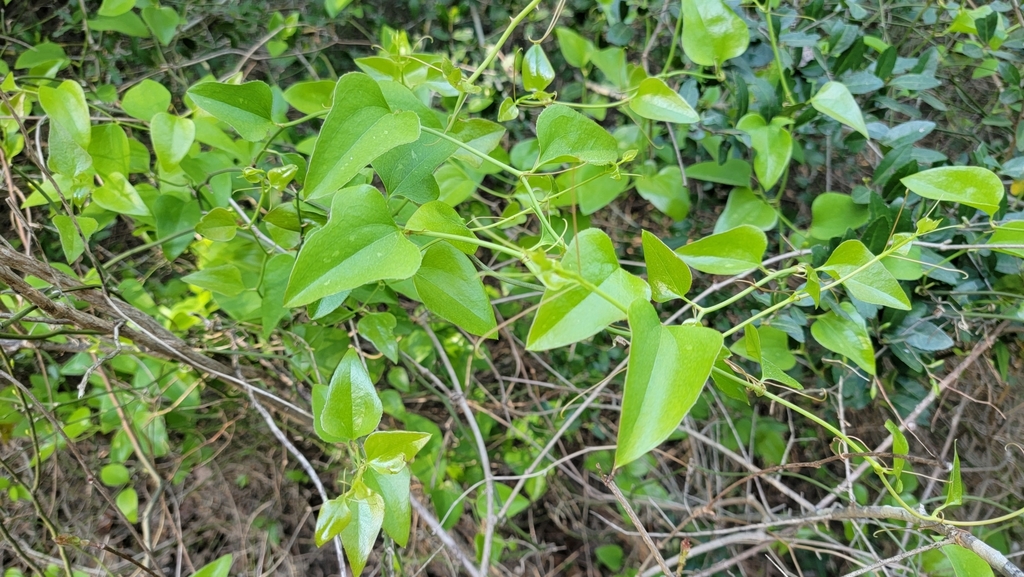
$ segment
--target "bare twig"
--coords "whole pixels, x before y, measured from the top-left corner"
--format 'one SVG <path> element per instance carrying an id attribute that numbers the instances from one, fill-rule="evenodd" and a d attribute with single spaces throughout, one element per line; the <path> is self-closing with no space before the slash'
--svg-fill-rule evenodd
<path id="1" fill-rule="evenodd" d="M 476 577 L 480 577 L 479 569 L 471 562 L 472 557 L 457 544 L 454 539 L 444 528 L 427 506 L 422 503 L 417 496 L 411 495 L 411 501 L 412 507 L 416 510 L 417 514 L 430 528 L 433 535 L 437 537 L 460 563 L 470 576 Z"/>
<path id="2" fill-rule="evenodd" d="M 631 521 L 640 533 L 642 539 L 647 546 L 665 575 L 672 575 L 671 570 L 637 515 L 616 484 L 612 475 L 602 475 L 601 478 L 606 487 L 610 490 L 619 504 L 623 507 Z"/>

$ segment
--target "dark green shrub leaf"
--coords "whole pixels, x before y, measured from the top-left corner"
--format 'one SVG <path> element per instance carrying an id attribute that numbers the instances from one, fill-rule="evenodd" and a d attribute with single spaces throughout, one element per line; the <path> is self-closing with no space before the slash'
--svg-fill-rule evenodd
<path id="1" fill-rule="evenodd" d="M 649 302 L 637 299 L 629 308 L 629 322 L 632 335 L 615 458 L 615 467 L 619 468 L 642 456 L 665 440 L 673 432 L 696 401 L 709 375 L 723 343 L 722 334 L 712 329 L 693 325 L 666 327 L 662 325 L 655 310 Z"/>

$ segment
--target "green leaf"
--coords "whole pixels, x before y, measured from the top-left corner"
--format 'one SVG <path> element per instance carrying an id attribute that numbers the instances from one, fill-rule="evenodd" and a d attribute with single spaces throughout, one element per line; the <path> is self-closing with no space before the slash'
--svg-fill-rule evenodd
<path id="1" fill-rule="evenodd" d="M 626 318 L 626 312 L 600 295 L 569 280 L 566 286 L 555 289 L 549 288 L 545 292 L 527 338 L 527 349 L 537 351 L 561 347 L 592 336 L 612 323 Z M 561 261 L 561 267 L 582 277 L 625 308 L 634 300 L 640 298 L 646 300 L 650 298 L 650 289 L 645 282 L 620 268 L 611 240 L 604 232 L 597 229 L 586 229 L 579 232 L 569 245 Z"/>
<path id="2" fill-rule="evenodd" d="M 82 232 L 80 236 L 71 217 L 61 214 L 53 217 L 53 222 L 58 231 L 62 249 L 69 264 L 74 263 L 84 251 L 86 242 L 98 228 L 97 220 L 88 217 L 78 216 L 76 220 Z M 84 242 L 81 235 L 85 236 Z"/>
<path id="3" fill-rule="evenodd" d="M 208 268 L 192 273 L 181 278 L 182 281 L 210 291 L 223 294 L 227 296 L 235 296 L 247 289 L 242 280 L 241 272 L 235 264 L 225 264 Z"/>
<path id="4" fill-rule="evenodd" d="M 840 305 L 846 313 L 846 318 L 831 311 L 819 317 L 811 326 L 811 333 L 817 342 L 827 349 L 852 360 L 870 375 L 876 375 L 875 362 L 873 345 L 868 334 L 865 321 L 850 303 L 845 302 Z"/>
<path id="5" fill-rule="evenodd" d="M 335 88 L 332 107 L 326 118 L 318 136 L 305 179 L 305 198 L 312 199 L 332 194 L 351 180 L 363 168 L 379 156 L 391 149 L 417 140 L 420 135 L 420 121 L 413 111 L 392 112 L 377 82 L 364 73 L 348 73 L 340 79 Z"/>
<path id="6" fill-rule="evenodd" d="M 441 201 L 431 201 L 423 205 L 414 212 L 405 225 L 405 230 L 413 233 L 424 232 L 434 232 L 467 237 L 475 240 L 477 238 L 466 226 L 462 218 L 452 207 Z M 474 254 L 478 248 L 476 244 L 469 242 L 446 240 L 454 247 L 467 254 Z"/>
<path id="7" fill-rule="evenodd" d="M 410 489 L 411 473 L 408 466 L 403 466 L 400 470 L 394 473 L 386 474 L 372 468 L 366 471 L 364 479 L 369 488 L 381 495 L 384 505 L 383 530 L 399 545 L 403 547 L 407 545 L 409 539 L 411 524 L 411 514 Z"/>
<path id="8" fill-rule="evenodd" d="M 642 81 L 639 86 L 635 95 L 630 99 L 629 106 L 631 110 L 640 116 L 651 120 L 684 124 L 691 124 L 699 122 L 700 118 L 696 111 L 675 91 L 668 86 L 664 81 L 658 78 L 651 77 Z"/>
<path id="9" fill-rule="evenodd" d="M 362 481 L 357 481 L 350 492 L 346 495 L 349 508 L 352 515 L 351 521 L 342 531 L 340 535 L 345 546 L 344 548 L 354 577 L 359 577 L 371 552 L 380 530 L 385 516 L 385 504 L 381 495 L 371 490 Z"/>
<path id="10" fill-rule="evenodd" d="M 192 577 L 228 577 L 233 560 L 232 554 L 228 554 L 219 558 L 199 569 Z"/>
<path id="11" fill-rule="evenodd" d="M 751 187 L 751 165 L 744 160 L 732 157 L 721 164 L 715 161 L 710 161 L 699 163 L 686 167 L 687 178 L 741 187 Z"/>
<path id="12" fill-rule="evenodd" d="M 750 34 L 747 25 L 721 0 L 682 0 L 683 31 L 682 46 L 687 57 L 698 65 L 720 67 L 725 61 L 742 55 L 748 47 Z"/>
<path id="13" fill-rule="evenodd" d="M 763 231 L 751 225 L 742 225 L 724 232 L 711 235 L 676 249 L 675 252 L 690 266 L 702 272 L 720 275 L 734 275 L 759 267 L 767 246 L 767 238 Z"/>
<path id="14" fill-rule="evenodd" d="M 509 499 L 512 494 L 512 488 L 503 483 L 495 483 L 495 510 L 502 508 Z M 507 514 L 507 518 L 511 518 L 527 509 L 530 504 L 529 500 L 521 494 L 517 494 L 509 506 Z M 475 507 L 477 514 L 480 518 L 485 518 L 487 510 L 486 497 L 483 491 L 478 491 Z"/>
<path id="15" fill-rule="evenodd" d="M 117 123 L 107 123 L 91 127 L 91 138 L 88 151 L 93 161 L 93 166 L 99 176 L 105 179 L 115 172 L 124 175 L 129 174 L 131 168 L 130 163 L 131 152 L 129 142 L 125 132 Z"/>
<path id="16" fill-rule="evenodd" d="M 357 329 L 360 335 L 368 340 L 386 357 L 393 362 L 398 362 L 398 345 L 394 333 L 397 323 L 395 317 L 391 313 L 386 312 L 382 313 L 367 313 L 357 322 Z"/>
<path id="17" fill-rule="evenodd" d="M 351 440 L 367 435 L 372 432 L 380 422 L 383 408 L 369 375 L 361 362 L 359 354 L 353 349 L 349 349 L 335 370 L 330 383 L 325 406 L 320 416 L 321 425 L 324 431 L 330 435 Z"/>
<path id="18" fill-rule="evenodd" d="M 991 216 L 997 212 L 1004 195 L 1004 187 L 998 176 L 991 171 L 981 167 L 959 166 L 947 166 L 929 169 L 903 178 L 899 181 L 911 191 L 925 198 L 941 201 L 957 202 L 983 211 Z"/>
<path id="19" fill-rule="evenodd" d="M 295 257 L 293 253 L 281 253 L 275 255 L 265 262 L 261 283 L 259 289 L 262 297 L 260 305 L 262 336 L 267 339 L 281 320 L 290 317 L 290 308 L 284 306 L 284 295 L 289 276 L 294 267 Z"/>
<path id="20" fill-rule="evenodd" d="M 751 145 L 755 152 L 754 167 L 755 173 L 763 189 L 768 190 L 774 186 L 786 171 L 790 162 L 793 143 L 791 134 L 783 127 L 792 123 L 791 119 L 783 117 L 774 117 L 770 123 L 766 123 L 760 115 L 751 113 L 741 118 L 737 124 L 737 128 L 747 133 L 751 139 Z"/>
<path id="21" fill-rule="evenodd" d="M 766 359 L 781 370 L 790 370 L 796 366 L 796 359 L 789 349 L 788 342 L 788 335 L 784 331 L 768 325 L 763 325 L 754 329 L 748 325 L 743 337 L 736 341 L 730 350 L 740 356 L 759 363 Z M 757 340 L 756 346 L 747 338 L 753 334 Z M 751 347 L 755 348 L 756 352 L 752 351 Z"/>
<path id="22" fill-rule="evenodd" d="M 150 38 L 151 32 L 139 15 L 134 12 L 127 12 L 115 17 L 106 17 L 102 16 L 86 21 L 91 31 L 111 31 L 133 37 L 142 38 Z"/>
<path id="23" fill-rule="evenodd" d="M 21 53 L 16 60 L 15 65 L 15 70 L 33 69 L 44 67 L 52 68 L 51 74 L 55 74 L 58 70 L 63 68 L 70 64 L 70 60 L 61 46 L 52 42 L 46 41 L 35 45 Z"/>
<path id="24" fill-rule="evenodd" d="M 969 549 L 954 544 L 944 546 L 940 549 L 949 561 L 954 573 L 955 577 L 993 577 L 994 575 L 992 568 L 985 560 Z"/>
<path id="25" fill-rule="evenodd" d="M 103 484 L 110 487 L 117 487 L 128 483 L 130 479 L 130 472 L 124 465 L 116 463 L 104 465 L 100 472 L 100 479 Z"/>
<path id="26" fill-rule="evenodd" d="M 475 268 L 468 257 L 450 244 L 442 241 L 430 246 L 423 255 L 421 267 L 412 278 L 419 296 L 429 311 L 475 335 L 496 337 L 496 322 L 491 304 Z"/>
<path id="27" fill-rule="evenodd" d="M 138 520 L 138 495 L 134 488 L 128 487 L 119 492 L 115 499 L 117 507 L 130 523 L 136 523 Z"/>
<path id="28" fill-rule="evenodd" d="M 663 302 L 683 297 L 691 287 L 692 277 L 689 268 L 683 260 L 656 236 L 645 230 L 642 233 L 642 243 L 644 254 L 644 260 L 647 266 L 648 281 L 651 287 L 653 300 L 657 302 Z"/>
<path id="29" fill-rule="evenodd" d="M 893 437 L 893 450 L 894 455 L 907 455 L 909 452 L 909 444 L 904 434 L 892 420 L 886 420 L 885 427 Z M 905 464 L 905 460 L 898 457 L 893 457 L 893 474 L 897 480 L 900 478 Z"/>
<path id="30" fill-rule="evenodd" d="M 135 5 L 135 0 L 103 0 L 97 14 L 101 16 L 111 17 L 115 17 L 130 11 Z"/>
<path id="31" fill-rule="evenodd" d="M 963 501 L 963 487 L 960 468 L 960 462 L 956 446 L 954 443 L 954 457 L 951 472 L 950 470 L 949 480 L 946 487 L 946 498 L 944 504 L 936 510 L 933 514 L 950 507 L 960 506 Z"/>
<path id="32" fill-rule="evenodd" d="M 396 147 L 382 154 L 373 161 L 373 166 L 390 196 L 402 196 L 416 203 L 425 203 L 436 200 L 441 192 L 433 174 L 437 167 L 451 156 L 457 149 L 457 145 L 447 140 L 422 131 L 414 142 Z"/>
<path id="33" fill-rule="evenodd" d="M 203 216 L 196 228 L 196 232 L 210 240 L 224 242 L 229 241 L 234 238 L 237 232 L 237 215 L 231 210 L 220 207 L 216 207 Z"/>
<path id="34" fill-rule="evenodd" d="M 324 441 L 330 443 L 343 443 L 348 441 L 348 438 L 331 434 L 324 430 L 321 417 L 326 406 L 329 389 L 328 385 L 313 385 L 312 390 L 312 405 L 314 420 L 314 432 Z"/>
<path id="35" fill-rule="evenodd" d="M 557 197 L 551 199 L 551 207 L 571 206 L 575 202 L 579 207 L 581 214 L 589 215 L 605 207 L 629 187 L 629 179 L 617 174 L 612 168 L 586 164 L 557 176 L 556 183 L 562 193 Z"/>
<path id="36" fill-rule="evenodd" d="M 162 247 L 164 254 L 168 261 L 172 261 L 184 251 L 193 240 L 189 235 L 177 235 L 193 229 L 201 219 L 199 204 L 193 200 L 186 201 L 172 194 L 162 194 L 153 202 L 153 214 L 158 238 L 167 238 L 176 235 L 176 237 L 163 243 Z"/>
<path id="37" fill-rule="evenodd" d="M 778 213 L 766 200 L 753 192 L 749 187 L 736 187 L 730 193 L 723 211 L 716 222 L 714 232 L 720 233 L 742 225 L 750 225 L 766 231 L 775 227 L 778 220 Z"/>
<path id="38" fill-rule="evenodd" d="M 109 175 L 103 186 L 96 188 L 92 193 L 92 200 L 101 207 L 114 213 L 135 216 L 149 216 L 151 212 L 131 183 L 120 173 L 115 172 Z"/>
<path id="39" fill-rule="evenodd" d="M 595 548 L 594 552 L 595 556 L 600 563 L 612 571 L 617 572 L 622 568 L 624 559 L 624 552 L 621 546 L 614 544 L 606 544 Z"/>
<path id="40" fill-rule="evenodd" d="M 825 263 L 818 269 L 838 280 L 843 278 L 842 284 L 851 295 L 864 302 L 904 310 L 911 309 L 910 302 L 899 283 L 885 267 L 861 241 L 851 239 L 840 244 Z"/>
<path id="41" fill-rule="evenodd" d="M 264 139 L 275 125 L 272 119 L 273 98 L 269 85 L 260 81 L 253 81 L 238 85 L 216 82 L 206 82 L 194 85 L 188 89 L 187 94 L 195 104 L 219 120 L 229 124 L 246 140 L 255 142 Z"/>
<path id="42" fill-rule="evenodd" d="M 588 64 L 592 55 L 595 51 L 595 46 L 590 40 L 580 35 L 569 28 L 560 26 L 555 29 L 556 36 L 559 44 L 560 50 L 567 63 L 576 68 L 582 68 Z"/>
<path id="43" fill-rule="evenodd" d="M 353 1 L 351 0 L 324 0 L 324 6 L 327 13 L 331 18 L 335 18 L 339 14 Z"/>
<path id="44" fill-rule="evenodd" d="M 156 113 L 166 112 L 171 103 L 171 94 L 168 89 L 161 84 L 150 79 L 146 79 L 128 90 L 123 96 L 121 106 L 125 113 L 139 120 L 149 122 Z"/>
<path id="45" fill-rule="evenodd" d="M 380 280 L 409 278 L 419 269 L 421 258 L 419 248 L 409 240 L 395 224 L 384 199 L 376 189 L 367 185 L 341 190 L 334 196 L 329 220 L 324 227 L 310 235 L 300 250 L 286 291 L 285 305 L 291 307 L 304 305 L 324 297 Z"/>
<path id="46" fill-rule="evenodd" d="M 564 105 L 557 104 L 548 107 L 539 115 L 536 125 L 537 136 L 540 153 L 536 163 L 538 167 L 549 163 L 584 162 L 601 165 L 614 163 L 618 158 L 618 144 L 614 137 L 592 120 Z"/>
<path id="47" fill-rule="evenodd" d="M 811 205 L 812 217 L 809 233 L 812 237 L 824 240 L 845 235 L 848 229 L 857 229 L 869 221 L 869 206 L 856 204 L 849 195 L 833 192 L 825 192 L 815 197 Z"/>
<path id="48" fill-rule="evenodd" d="M 517 119 L 519 116 L 520 112 L 514 101 L 511 97 L 506 97 L 500 105 L 497 120 L 500 122 L 506 122 Z"/>
<path id="49" fill-rule="evenodd" d="M 298 111 L 308 115 L 330 110 L 333 102 L 333 95 L 337 82 L 328 80 L 298 82 L 292 85 L 283 93 L 283 97 L 286 102 Z"/>
<path id="50" fill-rule="evenodd" d="M 498 148 L 507 130 L 502 125 L 482 118 L 465 119 L 456 121 L 450 134 L 470 147 L 480 152 L 488 153 Z M 480 167 L 484 161 L 478 156 L 461 147 L 457 147 L 453 155 L 457 159 L 475 168 Z M 489 162 L 488 167 L 493 166 Z"/>
<path id="51" fill-rule="evenodd" d="M 709 375 L 723 343 L 723 337 L 718 331 L 694 325 L 664 327 L 661 323 L 655 310 L 649 302 L 636 299 L 629 308 L 629 321 L 632 337 L 622 404 L 615 457 L 615 468 L 619 468 L 642 456 L 657 446 L 672 434 L 697 400 Z"/>
<path id="52" fill-rule="evenodd" d="M 870 138 L 860 109 L 849 90 L 844 84 L 836 81 L 831 81 L 826 83 L 810 101 L 813 107 L 820 112 L 828 116 L 860 133 L 866 138 Z"/>
<path id="53" fill-rule="evenodd" d="M 1016 256 L 1020 258 L 1024 258 L 1024 221 L 1019 220 L 1006 222 L 996 227 L 995 231 L 989 239 L 987 244 L 1011 244 L 1022 245 L 1021 248 L 1015 248 L 993 249 L 993 250 Z"/>
<path id="54" fill-rule="evenodd" d="M 682 183 L 682 174 L 678 166 L 668 166 L 660 170 L 657 174 L 640 176 L 635 182 L 635 188 L 642 197 L 650 202 L 660 211 L 677 221 L 685 220 L 690 208 L 690 203 L 688 190 Z"/>
<path id="55" fill-rule="evenodd" d="M 72 141 L 84 150 L 88 150 L 91 139 L 91 127 L 89 111 L 84 92 L 78 83 L 67 79 L 56 88 L 44 85 L 39 88 L 38 94 L 40 103 L 52 123 L 58 126 L 70 137 Z"/>
<path id="56" fill-rule="evenodd" d="M 341 496 L 327 501 L 322 504 L 317 518 L 315 532 L 315 544 L 320 547 L 338 535 L 348 526 L 352 519 L 352 514 L 345 497 Z"/>
<path id="57" fill-rule="evenodd" d="M 192 120 L 180 117 L 165 112 L 161 112 L 154 115 L 151 120 L 150 135 L 154 151 L 162 168 L 166 170 L 172 170 L 176 168 L 188 153 L 195 139 L 195 126 Z"/>
<path id="58" fill-rule="evenodd" d="M 524 89 L 531 92 L 543 91 L 554 80 L 555 74 L 554 70 L 543 49 L 539 44 L 534 44 L 525 52 L 522 62 L 522 77 Z"/>
<path id="59" fill-rule="evenodd" d="M 152 30 L 156 37 L 163 46 L 168 46 L 175 36 L 176 29 L 179 23 L 179 17 L 177 13 L 173 8 L 167 7 L 148 6 L 142 9 L 142 17 L 145 22 Z"/>
<path id="60" fill-rule="evenodd" d="M 364 442 L 364 449 L 367 459 L 371 466 L 377 468 L 383 472 L 388 471 L 395 472 L 405 465 L 412 462 L 416 455 L 431 440 L 431 434 L 417 431 L 378 431 L 369 435 Z"/>

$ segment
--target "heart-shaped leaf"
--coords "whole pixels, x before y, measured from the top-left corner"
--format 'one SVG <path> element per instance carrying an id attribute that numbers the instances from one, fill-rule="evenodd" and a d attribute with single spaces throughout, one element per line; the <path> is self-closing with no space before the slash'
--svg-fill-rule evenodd
<path id="1" fill-rule="evenodd" d="M 174 38 L 179 21 L 179 17 L 176 11 L 170 7 L 148 6 L 142 9 L 142 18 L 152 31 L 162 45 L 167 47 Z"/>
<path id="2" fill-rule="evenodd" d="M 283 92 L 283 97 L 288 104 L 303 114 L 313 114 L 322 112 L 331 108 L 333 101 L 333 96 L 336 85 L 336 81 L 322 80 L 299 82 L 290 86 Z"/>
<path id="3" fill-rule="evenodd" d="M 811 326 L 811 334 L 817 342 L 827 349 L 852 360 L 871 376 L 875 374 L 875 364 L 874 349 L 863 318 L 850 303 L 845 302 L 840 305 L 846 314 L 841 316 L 831 311 L 817 318 Z"/>
<path id="4" fill-rule="evenodd" d="M 325 226 L 309 236 L 299 252 L 285 295 L 285 306 L 300 306 L 343 291 L 357 288 L 367 283 L 388 279 L 403 279 L 411 276 L 419 269 L 421 257 L 419 248 L 405 237 L 401 229 L 396 226 L 384 198 L 376 189 L 367 185 L 341 190 L 334 196 L 329 220 Z"/>
<path id="5" fill-rule="evenodd" d="M 564 105 L 551 105 L 539 115 L 536 125 L 537 135 L 540 152 L 536 165 L 540 166 L 550 163 L 575 162 L 586 162 L 594 164 L 613 164 L 618 158 L 618 143 L 611 134 L 592 120 Z"/>
<path id="6" fill-rule="evenodd" d="M 778 220 L 778 213 L 766 200 L 753 192 L 749 187 L 737 187 L 730 192 L 726 205 L 715 224 L 714 233 L 718 233 L 726 231 L 744 224 L 754 226 L 764 231 L 774 228 Z"/>
<path id="7" fill-rule="evenodd" d="M 161 84 L 150 79 L 144 79 L 143 81 L 129 89 L 122 98 L 121 107 L 127 114 L 142 121 L 149 122 L 156 113 L 166 112 L 171 103 L 171 92 Z"/>
<path id="8" fill-rule="evenodd" d="M 111 173 L 102 186 L 95 189 L 92 193 L 92 200 L 101 207 L 114 213 L 135 216 L 148 216 L 152 213 L 142 199 L 133 185 L 121 173 Z"/>
<path id="9" fill-rule="evenodd" d="M 645 230 L 642 233 L 642 243 L 644 254 L 644 260 L 647 267 L 648 281 L 651 287 L 653 300 L 657 302 L 662 302 L 683 297 L 690 288 L 692 281 L 692 276 L 688 266 L 681 258 L 659 239 L 654 235 Z"/>
<path id="10" fill-rule="evenodd" d="M 615 468 L 619 468 L 642 456 L 662 442 L 675 431 L 700 394 L 723 344 L 722 334 L 712 329 L 693 325 L 664 327 L 652 305 L 644 300 L 635 300 L 629 308 L 629 322 L 632 335 L 615 458 Z"/>
<path id="11" fill-rule="evenodd" d="M 629 104 L 630 109 L 640 116 L 651 120 L 685 124 L 691 124 L 699 122 L 700 118 L 696 112 L 677 92 L 672 90 L 662 79 L 651 77 L 642 81 Z"/>
<path id="12" fill-rule="evenodd" d="M 865 302 L 903 310 L 910 310 L 910 302 L 899 283 L 886 268 L 861 241 L 852 239 L 840 244 L 825 263 L 818 269 L 837 279 L 846 279 L 841 282 L 852 296 Z"/>
<path id="13" fill-rule="evenodd" d="M 405 225 L 405 230 L 413 233 L 422 232 L 435 232 L 466 237 L 475 240 L 475 235 L 468 229 L 460 215 L 450 206 L 440 201 L 431 201 L 423 205 L 414 212 Z M 464 242 L 451 239 L 446 239 L 450 244 L 466 254 L 474 254 L 478 247 L 473 242 Z"/>
<path id="14" fill-rule="evenodd" d="M 720 275 L 734 275 L 759 267 L 767 245 L 767 238 L 763 231 L 751 225 L 742 225 L 724 232 L 708 236 L 679 248 L 675 251 L 688 265 L 702 272 Z"/>
<path id="15" fill-rule="evenodd" d="M 154 151 L 162 168 L 166 170 L 173 170 L 178 166 L 188 153 L 195 139 L 196 129 L 192 120 L 169 114 L 165 112 L 159 112 L 152 117 L 150 127 L 150 136 Z"/>
<path id="16" fill-rule="evenodd" d="M 420 137 L 420 121 L 413 111 L 392 112 L 377 82 L 364 73 L 350 73 L 343 76 L 336 85 L 331 109 L 318 136 L 305 179 L 305 197 L 311 199 L 334 193 L 352 179 L 357 173 L 380 155 L 398 146 L 415 141 Z"/>
<path id="17" fill-rule="evenodd" d="M 626 317 L 625 311 L 598 294 L 569 280 L 566 286 L 546 290 L 527 338 L 527 349 L 536 351 L 560 347 L 588 338 L 611 324 Z M 621 269 L 610 238 L 599 229 L 587 229 L 579 232 L 569 245 L 561 261 L 561 266 L 572 273 L 578 274 L 624 308 L 637 298 L 650 299 L 650 289 L 644 281 Z"/>
<path id="18" fill-rule="evenodd" d="M 384 517 L 382 525 L 384 532 L 398 544 L 403 547 L 408 543 L 411 526 L 411 514 L 410 489 L 411 473 L 408 466 L 404 466 L 394 473 L 383 473 L 372 467 L 365 472 L 364 480 L 369 488 L 381 496 L 384 504 Z"/>
<path id="19" fill-rule="evenodd" d="M 531 92 L 543 91 L 554 80 L 555 74 L 554 70 L 543 49 L 539 44 L 533 44 L 524 54 L 522 62 L 522 76 L 524 89 Z"/>
<path id="20" fill-rule="evenodd" d="M 196 232 L 210 240 L 225 242 L 230 240 L 235 237 L 237 230 L 237 215 L 232 211 L 222 207 L 218 207 L 213 209 L 204 216 L 196 227 Z"/>
<path id="21" fill-rule="evenodd" d="M 125 132 L 118 124 L 108 123 L 93 126 L 91 132 L 91 139 L 88 151 L 93 161 L 93 166 L 99 176 L 105 179 L 115 172 L 124 175 L 129 174 L 131 167 L 130 163 L 131 153 L 129 141 Z"/>
<path id="22" fill-rule="evenodd" d="M 1004 187 L 998 176 L 990 170 L 981 167 L 961 166 L 946 166 L 929 169 L 903 178 L 899 181 L 911 191 L 927 199 L 961 203 L 983 211 L 991 216 L 997 212 L 1004 193 Z"/>
<path id="23" fill-rule="evenodd" d="M 386 357 L 393 362 L 398 362 L 398 344 L 394 334 L 397 322 L 393 314 L 386 312 L 380 313 L 368 313 L 361 318 L 357 324 L 358 333 L 368 340 Z"/>
<path id="24" fill-rule="evenodd" d="M 831 81 L 826 83 L 810 101 L 813 107 L 820 112 L 855 130 L 860 133 L 866 138 L 870 138 L 860 109 L 849 90 L 845 85 L 837 81 Z"/>
<path id="25" fill-rule="evenodd" d="M 423 255 L 422 263 L 413 278 L 414 285 L 425 306 L 433 313 L 475 335 L 495 337 L 496 322 L 491 304 L 475 268 L 467 256 L 447 242 L 439 242 L 429 247 Z"/>
<path id="26" fill-rule="evenodd" d="M 58 230 L 61 246 L 66 258 L 67 263 L 73 264 L 84 251 L 85 244 L 98 227 L 98 222 L 93 218 L 78 216 L 76 219 L 81 230 L 81 235 L 70 216 L 61 214 L 53 217 L 53 223 Z"/>
<path id="27" fill-rule="evenodd" d="M 320 423 L 325 432 L 337 438 L 352 440 L 369 434 L 376 428 L 381 419 L 383 408 L 372 382 L 355 349 L 349 349 L 336 368 L 328 388 L 325 406 L 320 416 Z"/>
<path id="28" fill-rule="evenodd" d="M 685 54 L 697 65 L 720 67 L 725 61 L 742 55 L 748 47 L 750 34 L 747 24 L 721 0 L 682 0 L 683 33 L 682 44 Z"/>
<path id="29" fill-rule="evenodd" d="M 845 235 L 848 229 L 857 229 L 869 221 L 869 206 L 856 204 L 849 195 L 833 192 L 825 192 L 815 197 L 811 205 L 812 217 L 809 233 L 812 237 L 824 240 Z"/>
<path id="30" fill-rule="evenodd" d="M 792 123 L 791 119 L 783 117 L 776 117 L 768 124 L 759 114 L 747 114 L 737 124 L 737 128 L 747 133 L 751 139 L 751 145 L 755 152 L 754 169 L 760 183 L 765 190 L 771 189 L 783 175 L 789 164 L 791 156 L 793 143 L 791 134 L 783 127 Z"/>
<path id="31" fill-rule="evenodd" d="M 643 175 L 635 180 L 635 188 L 641 196 L 655 206 L 658 210 L 677 221 L 685 220 L 690 208 L 689 190 L 682 184 L 682 174 L 677 165 L 663 168 L 656 174 Z"/>
<path id="32" fill-rule="evenodd" d="M 231 126 L 246 140 L 255 142 L 265 138 L 269 130 L 275 126 L 272 116 L 273 97 L 269 86 L 260 80 L 237 85 L 217 82 L 205 82 L 192 86 L 187 93 L 195 104 L 213 116 Z"/>

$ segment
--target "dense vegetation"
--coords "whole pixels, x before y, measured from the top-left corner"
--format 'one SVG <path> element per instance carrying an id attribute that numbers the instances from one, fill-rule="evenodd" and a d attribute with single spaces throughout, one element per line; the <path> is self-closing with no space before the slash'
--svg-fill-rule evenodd
<path id="1" fill-rule="evenodd" d="M 1019 575 L 1024 509 L 1024 201 L 1024 16 L 1017 2 L 641 0 L 362 3 L 349 0 L 194 3 L 151 0 L 4 1 L 0 34 L 0 185 L 0 565 L 5 577 L 23 575 L 680 575 Z"/>

